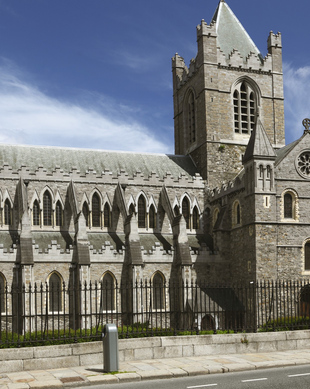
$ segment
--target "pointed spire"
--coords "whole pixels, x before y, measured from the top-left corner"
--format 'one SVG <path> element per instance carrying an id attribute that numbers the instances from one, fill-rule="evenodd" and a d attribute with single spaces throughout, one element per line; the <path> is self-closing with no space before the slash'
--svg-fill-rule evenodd
<path id="1" fill-rule="evenodd" d="M 220 1 L 211 22 L 216 24 L 216 29 L 218 45 L 222 51 L 223 51 L 227 58 L 229 57 L 233 50 L 238 50 L 245 62 L 251 52 L 262 57 L 258 49 L 242 25 L 228 5 L 224 0 L 220 0 Z"/>
<path id="2" fill-rule="evenodd" d="M 256 157 L 264 159 L 268 158 L 271 159 L 276 159 L 276 154 L 271 144 L 263 126 L 259 118 L 257 118 L 256 122 L 255 127 L 252 132 L 243 160 L 243 164 L 249 160 Z"/>

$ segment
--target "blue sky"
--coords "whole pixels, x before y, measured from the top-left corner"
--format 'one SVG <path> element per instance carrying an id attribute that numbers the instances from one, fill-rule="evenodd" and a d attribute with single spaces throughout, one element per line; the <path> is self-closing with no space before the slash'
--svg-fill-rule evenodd
<path id="1" fill-rule="evenodd" d="M 196 26 L 203 19 L 209 23 L 218 4 L 218 0 L 176 0 L 162 1 L 122 0 L 116 1 L 96 0 L 0 0 L 0 143 L 13 143 L 95 148 L 117 150 L 174 153 L 171 57 L 177 52 L 184 58 L 187 65 L 196 54 Z M 310 2 L 305 0 L 299 0 L 298 6 L 286 0 L 228 0 L 229 5 L 263 54 L 267 51 L 267 38 L 270 30 L 282 32 L 284 72 L 287 144 L 303 133 L 302 119 L 310 116 L 310 73 L 309 20 Z"/>

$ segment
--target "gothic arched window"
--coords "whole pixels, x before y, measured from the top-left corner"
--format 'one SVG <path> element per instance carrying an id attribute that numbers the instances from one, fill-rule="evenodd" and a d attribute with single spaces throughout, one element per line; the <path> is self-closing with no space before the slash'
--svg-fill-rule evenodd
<path id="1" fill-rule="evenodd" d="M 33 204 L 32 211 L 32 221 L 34 226 L 39 226 L 40 224 L 40 209 L 39 204 L 37 200 L 35 200 Z"/>
<path id="2" fill-rule="evenodd" d="M 43 222 L 44 226 L 51 226 L 52 224 L 52 201 L 51 196 L 48 190 L 46 190 L 43 195 Z"/>
<path id="3" fill-rule="evenodd" d="M 108 203 L 106 203 L 104 207 L 104 227 L 110 227 L 110 207 Z"/>
<path id="4" fill-rule="evenodd" d="M 56 204 L 55 210 L 56 226 L 62 226 L 63 224 L 63 211 L 62 206 L 59 200 L 58 200 Z"/>
<path id="5" fill-rule="evenodd" d="M 186 222 L 186 228 L 189 229 L 190 227 L 190 208 L 189 201 L 187 197 L 184 197 L 183 201 L 182 202 L 182 214 Z"/>
<path id="6" fill-rule="evenodd" d="M 95 227 L 100 227 L 101 225 L 100 218 L 101 213 L 100 206 L 100 199 L 98 194 L 96 193 L 95 192 L 92 198 L 92 226 Z"/>
<path id="7" fill-rule="evenodd" d="M 175 216 L 179 216 L 180 212 L 179 210 L 179 206 L 177 205 L 175 205 L 174 210 L 174 212 Z"/>
<path id="8" fill-rule="evenodd" d="M 107 272 L 103 277 L 101 281 L 101 296 L 100 311 L 111 311 L 115 310 L 115 282 L 114 278 L 111 273 Z"/>
<path id="9" fill-rule="evenodd" d="M 153 230 L 156 226 L 156 217 L 155 208 L 153 204 L 152 204 L 149 209 L 149 228 L 153 228 Z"/>
<path id="10" fill-rule="evenodd" d="M 49 290 L 48 294 L 49 300 L 49 311 L 52 312 L 58 312 L 62 311 L 62 282 L 60 276 L 56 273 L 55 272 L 50 275 L 48 284 Z"/>
<path id="11" fill-rule="evenodd" d="M 256 100 L 254 91 L 251 87 L 247 82 L 243 81 L 243 82 L 237 85 L 234 91 L 233 95 L 234 117 L 234 128 L 236 133 L 245 134 L 250 134 L 254 127 L 255 120 L 256 106 Z"/>
<path id="12" fill-rule="evenodd" d="M 154 274 L 153 279 L 153 302 L 152 300 L 153 305 L 153 309 L 157 310 L 162 309 L 164 309 L 165 303 L 164 295 L 165 297 L 164 288 L 164 279 L 162 274 L 158 272 Z"/>
<path id="13" fill-rule="evenodd" d="M 188 134 L 188 139 L 189 145 L 195 142 L 196 140 L 196 132 L 195 111 L 195 102 L 194 93 L 191 91 L 188 97 L 186 109 L 187 109 L 187 124 L 188 130 L 187 128 Z"/>
<path id="14" fill-rule="evenodd" d="M 140 195 L 139 199 L 138 200 L 138 227 L 141 228 L 145 228 L 146 226 L 146 206 L 144 196 Z"/>
<path id="15" fill-rule="evenodd" d="M 199 229 L 199 213 L 197 207 L 195 206 L 193 210 L 193 216 L 192 214 L 193 222 L 193 229 Z"/>
<path id="16" fill-rule="evenodd" d="M 135 213 L 135 208 L 133 204 L 130 204 L 129 211 L 129 213 L 130 215 Z"/>
<path id="17" fill-rule="evenodd" d="M 11 204 L 9 200 L 10 199 L 6 199 L 5 203 L 4 204 L 4 224 L 7 225 L 11 225 L 12 221 L 12 213 Z"/>
<path id="18" fill-rule="evenodd" d="M 82 212 L 84 216 L 86 223 L 86 227 L 90 226 L 89 225 L 89 209 L 87 204 L 86 201 L 85 201 L 82 208 Z"/>

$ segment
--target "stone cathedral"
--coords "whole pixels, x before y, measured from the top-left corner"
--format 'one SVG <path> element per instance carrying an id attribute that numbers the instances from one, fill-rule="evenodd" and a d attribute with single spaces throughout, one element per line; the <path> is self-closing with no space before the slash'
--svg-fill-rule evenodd
<path id="1" fill-rule="evenodd" d="M 310 222 L 309 218 L 310 148 L 310 120 L 304 119 L 304 136 L 285 147 L 281 34 L 270 33 L 267 42 L 267 56 L 262 55 L 226 2 L 221 0 L 210 23 L 203 21 L 197 27 L 197 54 L 187 67 L 182 57 L 176 54 L 172 60 L 175 143 L 175 155 L 150 154 L 63 148 L 0 145 L 0 286 L 38 283 L 107 280 L 110 284 L 131 281 L 152 280 L 161 283 L 170 279 L 224 282 L 308 278 L 310 274 Z"/>

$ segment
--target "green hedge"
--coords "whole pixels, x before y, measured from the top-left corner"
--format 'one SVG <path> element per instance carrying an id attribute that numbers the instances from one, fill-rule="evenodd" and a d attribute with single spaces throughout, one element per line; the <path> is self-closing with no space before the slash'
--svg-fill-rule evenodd
<path id="1" fill-rule="evenodd" d="M 308 317 L 301 316 L 297 317 L 283 317 L 266 322 L 263 326 L 259 328 L 259 332 L 269 332 L 282 331 L 305 330 L 310 329 L 310 318 Z"/>

